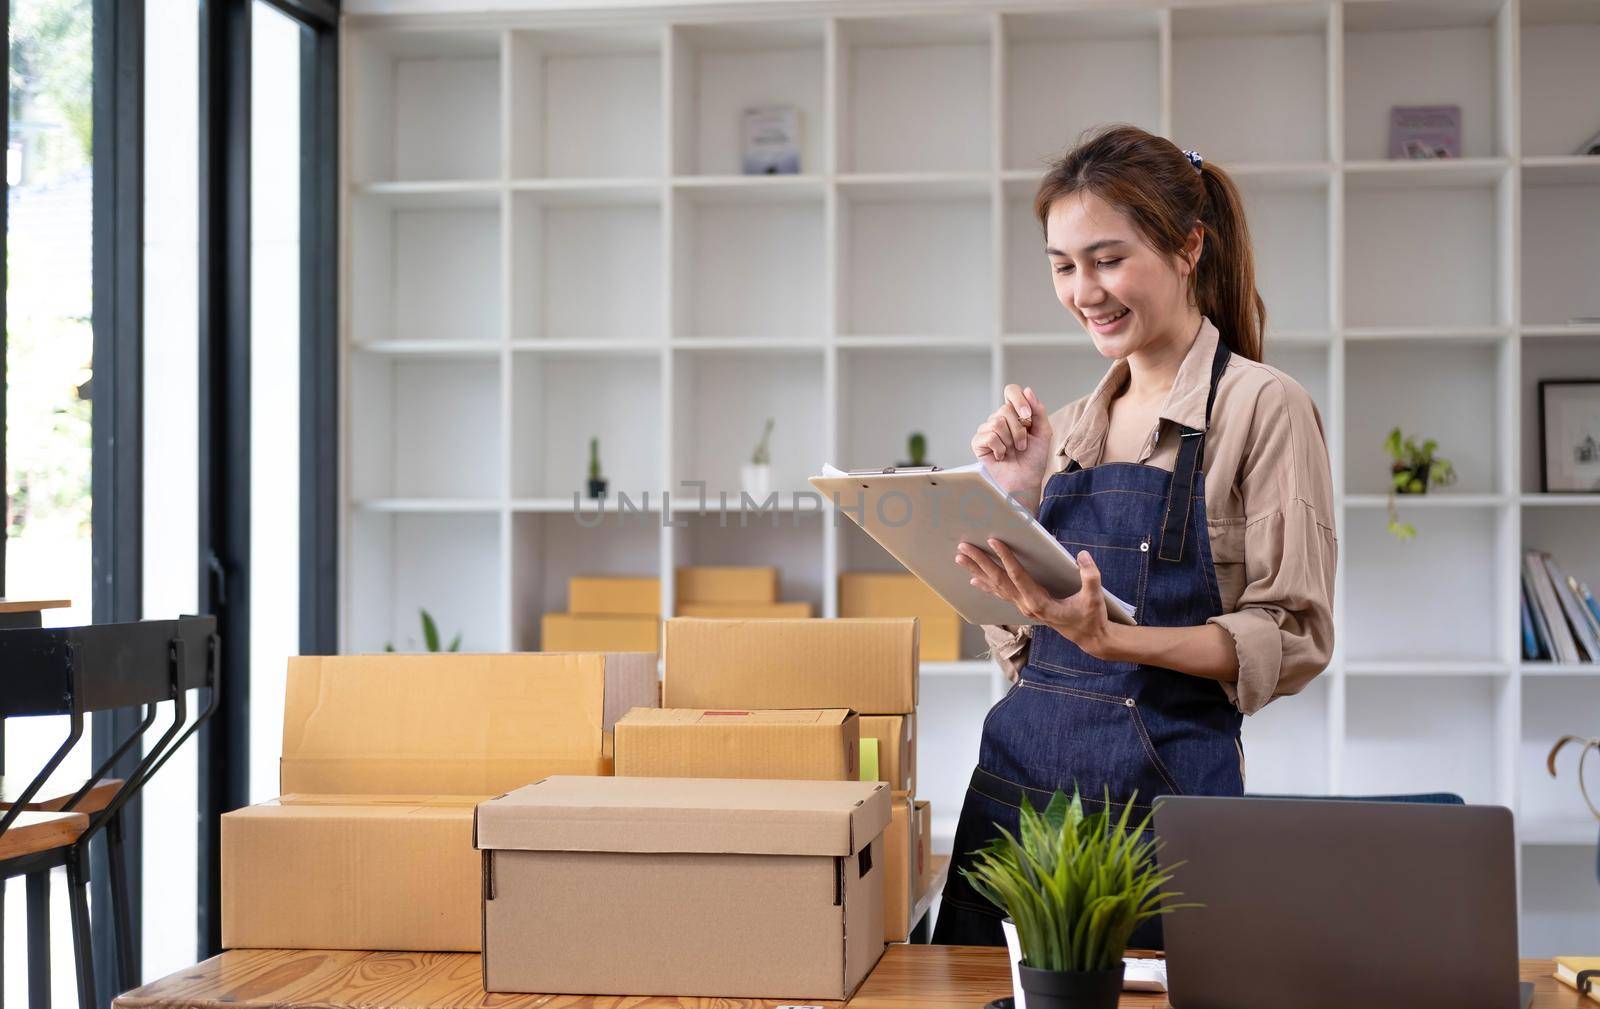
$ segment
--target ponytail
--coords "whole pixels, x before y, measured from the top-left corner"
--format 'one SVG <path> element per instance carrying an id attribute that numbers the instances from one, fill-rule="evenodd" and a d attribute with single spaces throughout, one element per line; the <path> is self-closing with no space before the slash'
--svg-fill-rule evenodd
<path id="1" fill-rule="evenodd" d="M 1231 351 L 1251 360 L 1261 361 L 1266 317 L 1265 304 L 1256 287 L 1252 247 L 1241 195 L 1231 177 L 1215 164 L 1204 162 L 1199 171 L 1207 199 L 1199 217 L 1206 234 L 1199 266 L 1190 274 L 1190 291 L 1202 314 L 1209 317 L 1226 338 Z"/>

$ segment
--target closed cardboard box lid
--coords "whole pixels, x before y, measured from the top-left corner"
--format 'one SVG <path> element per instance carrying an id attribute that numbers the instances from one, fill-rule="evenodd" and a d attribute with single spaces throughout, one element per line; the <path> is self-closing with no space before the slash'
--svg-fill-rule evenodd
<path id="1" fill-rule="evenodd" d="M 474 844 L 483 850 L 804 855 L 849 856 L 881 834 L 890 818 L 890 790 L 882 782 L 553 776 L 478 805 Z"/>

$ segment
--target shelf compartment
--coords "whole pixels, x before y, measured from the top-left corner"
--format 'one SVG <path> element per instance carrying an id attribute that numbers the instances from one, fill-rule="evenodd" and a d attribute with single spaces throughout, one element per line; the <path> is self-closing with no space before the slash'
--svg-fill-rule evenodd
<path id="1" fill-rule="evenodd" d="M 1329 7 L 1323 6 L 1272 8 L 1238 6 L 1172 11 L 1172 133 L 1179 146 L 1192 146 L 1224 166 L 1233 161 L 1324 161 L 1330 156 L 1328 118 Z"/>
<path id="2" fill-rule="evenodd" d="M 978 171 L 990 170 L 993 129 L 991 102 L 992 82 L 991 19 L 986 15 L 945 17 L 925 16 L 842 19 L 838 21 L 841 124 L 837 167 L 840 172 L 887 172 L 911 170 Z"/>
<path id="3" fill-rule="evenodd" d="M 821 349 L 792 352 L 675 351 L 673 360 L 675 472 L 672 489 L 675 503 L 698 505 L 699 492 L 684 482 L 703 481 L 707 507 L 719 507 L 719 493 L 728 492 L 730 505 L 742 503 L 740 466 L 749 461 L 769 416 L 775 421 L 768 445 L 772 468 L 771 487 L 781 504 L 790 502 L 794 493 L 811 491 L 807 481 L 827 455 L 823 354 Z"/>
<path id="4" fill-rule="evenodd" d="M 510 33 L 510 174 L 514 177 L 659 177 L 667 173 L 664 157 L 662 46 L 663 28 L 643 25 L 621 25 L 602 28 L 564 28 Z"/>
<path id="5" fill-rule="evenodd" d="M 568 580 L 579 575 L 659 576 L 661 561 L 661 531 L 663 516 L 658 512 L 642 513 L 618 512 L 610 501 L 604 515 L 595 515 L 586 503 L 586 515 L 574 515 L 569 507 L 565 513 L 515 513 L 511 520 L 512 603 L 511 614 L 514 649 L 528 651 L 544 648 L 539 636 L 543 613 L 568 611 Z"/>
<path id="6" fill-rule="evenodd" d="M 501 35 L 491 31 L 394 30 L 361 32 L 352 36 L 347 66 L 350 133 L 350 178 L 357 183 L 421 180 L 495 179 L 501 176 Z"/>
<path id="7" fill-rule="evenodd" d="M 814 616 L 823 616 L 824 582 L 823 559 L 823 524 L 833 518 L 820 511 L 730 512 L 675 514 L 673 523 L 681 527 L 672 529 L 674 566 L 695 565 L 730 566 L 773 566 L 779 570 L 778 600 L 809 602 Z"/>
<path id="8" fill-rule="evenodd" d="M 743 170 L 743 115 L 748 108 L 769 105 L 791 105 L 799 111 L 800 171 L 810 173 L 827 171 L 824 159 L 831 124 L 825 119 L 825 24 L 820 21 L 703 24 L 674 27 L 673 172 L 677 175 L 740 175 Z"/>
<path id="9" fill-rule="evenodd" d="M 1600 336 L 1575 336 L 1553 336 L 1521 342 L 1519 439 L 1521 448 L 1521 489 L 1529 495 L 1542 491 L 1541 468 L 1542 448 L 1540 432 L 1539 382 L 1552 379 L 1600 379 Z M 1536 499 L 1533 503 L 1570 503 L 1575 500 L 1600 500 L 1600 495 L 1554 494 Z"/>
<path id="10" fill-rule="evenodd" d="M 660 352 L 654 351 L 639 354 L 519 353 L 513 355 L 511 420 L 512 432 L 512 497 L 571 501 L 574 494 L 586 500 L 590 437 L 599 437 L 601 470 L 608 482 L 607 495 L 614 502 L 625 493 L 631 502 L 642 503 L 647 491 L 652 502 L 659 501 L 665 484 L 661 464 L 664 446 L 659 437 L 662 402 Z"/>
<path id="11" fill-rule="evenodd" d="M 876 335 L 989 337 L 994 324 L 990 199 L 985 188 L 980 195 L 938 195 L 918 187 L 908 190 L 871 186 L 842 187 L 837 209 L 840 247 L 835 266 L 840 313 L 839 333 Z"/>
<path id="12" fill-rule="evenodd" d="M 1477 508 L 1435 509 L 1423 514 L 1400 503 L 1401 518 L 1415 522 L 1417 537 L 1401 544 L 1387 529 L 1387 514 L 1378 510 L 1347 510 L 1342 531 L 1346 651 L 1351 668 L 1365 662 L 1388 663 L 1398 660 L 1430 664 L 1467 663 L 1498 666 L 1502 664 L 1500 586 L 1514 573 L 1498 570 L 1499 539 L 1506 524 L 1498 510 Z"/>
<path id="13" fill-rule="evenodd" d="M 1405 0 L 1382 4 L 1349 4 L 1344 6 L 1344 61 L 1345 157 L 1352 159 L 1386 159 L 1391 106 L 1453 104 L 1461 106 L 1461 157 L 1507 156 L 1506 111 L 1500 108 L 1501 75 L 1509 70 L 1500 64 L 1499 14 L 1502 0 L 1465 0 L 1444 4 Z"/>
<path id="14" fill-rule="evenodd" d="M 1312 399 L 1322 419 L 1325 429 L 1330 420 L 1330 376 L 1329 353 L 1326 346 L 1300 344 L 1280 337 L 1275 338 L 1269 333 L 1265 345 L 1265 363 L 1282 371 L 1301 385 Z"/>
<path id="15" fill-rule="evenodd" d="M 1101 123 L 1127 122 L 1155 133 L 1161 133 L 1161 12 L 1105 10 L 1062 13 L 1002 14 L 1002 32 L 1005 50 L 1005 167 L 1037 173 L 1087 130 Z"/>
<path id="16" fill-rule="evenodd" d="M 1507 688 L 1505 681 L 1480 677 L 1443 680 L 1428 675 L 1386 678 L 1360 677 L 1347 680 L 1346 735 L 1340 792 L 1355 795 L 1446 791 L 1460 794 L 1468 803 L 1485 804 L 1500 801 L 1496 791 L 1496 712 Z"/>
<path id="17" fill-rule="evenodd" d="M 1073 314 L 1056 296 L 1051 263 L 1045 251 L 1046 242 L 1043 230 L 1033 211 L 1033 200 L 1038 188 L 1036 178 L 1007 183 L 1003 187 L 1005 202 L 1003 224 L 1004 317 L 1001 325 L 1005 333 L 1049 333 L 1057 331 L 1080 333 L 1087 336 Z"/>
<path id="18" fill-rule="evenodd" d="M 922 432 L 926 437 L 928 463 L 944 466 L 964 465 L 973 459 L 970 443 L 974 431 L 995 408 L 991 391 L 991 359 L 989 350 L 940 350 L 933 352 L 918 346 L 900 350 L 840 350 L 838 374 L 838 427 L 841 458 L 832 462 L 843 469 L 889 465 L 907 457 L 907 438 L 913 432 Z M 917 396 L 884 396 L 884 388 L 917 388 Z"/>
<path id="19" fill-rule="evenodd" d="M 1600 45 L 1600 8 L 1581 0 L 1520 0 L 1522 150 L 1525 155 L 1569 156 L 1600 127 L 1596 120 L 1593 96 L 1600 93 L 1600 63 L 1594 56 Z"/>
<path id="20" fill-rule="evenodd" d="M 1521 301 L 1523 322 L 1535 325 L 1563 325 L 1575 318 L 1600 319 L 1600 286 L 1594 283 L 1600 272 L 1600 171 L 1589 175 L 1587 181 L 1577 182 L 1573 169 L 1527 170 L 1523 177 L 1521 239 Z"/>
<path id="21" fill-rule="evenodd" d="M 1329 756 L 1330 697 L 1332 676 L 1326 672 L 1312 681 L 1298 694 L 1278 698 L 1245 719 L 1242 727 L 1246 793 L 1322 795 L 1330 791 Z"/>
<path id="22" fill-rule="evenodd" d="M 687 188 L 675 191 L 675 336 L 692 338 L 754 337 L 781 340 L 810 339 L 822 342 L 831 327 L 826 312 L 825 202 L 820 187 L 785 187 L 782 200 L 773 200 L 758 186 L 714 189 Z"/>
<path id="23" fill-rule="evenodd" d="M 446 643 L 460 632 L 462 652 L 505 650 L 507 642 L 503 627 L 499 572 L 503 553 L 500 514 L 420 513 L 390 513 L 359 511 L 350 516 L 348 624 L 343 650 L 350 653 L 381 652 L 387 643 L 402 651 L 422 651 L 420 608 L 432 614 Z"/>
<path id="24" fill-rule="evenodd" d="M 1246 177 L 1238 179 L 1253 247 L 1257 286 L 1266 304 L 1270 325 L 1275 329 L 1325 331 L 1331 327 L 1331 302 L 1329 286 L 1330 212 L 1327 188 L 1286 188 L 1265 184 L 1257 177 Z"/>
<path id="25" fill-rule="evenodd" d="M 499 190 L 460 189 L 404 193 L 365 192 L 352 196 L 350 307 L 352 340 L 358 343 L 496 343 L 504 339 L 501 255 L 502 216 Z"/>
<path id="26" fill-rule="evenodd" d="M 1112 365 L 1113 361 L 1100 355 L 1092 346 L 1072 345 L 1063 340 L 1059 346 L 1006 348 L 1002 357 L 1001 388 L 1010 383 L 1030 387 L 1050 414 L 1091 393 Z M 969 444 L 973 432 L 1000 403 L 997 399 L 971 426 L 968 436 Z M 969 445 L 967 459 L 972 458 Z"/>
<path id="27" fill-rule="evenodd" d="M 1568 744 L 1558 756 L 1556 778 L 1548 774 L 1546 758 L 1555 741 L 1565 735 L 1588 737 L 1594 733 L 1592 717 L 1584 716 L 1600 710 L 1600 667 L 1594 667 L 1597 674 L 1587 680 L 1574 677 L 1541 679 L 1532 682 L 1522 694 L 1520 737 L 1517 764 L 1518 812 L 1524 823 L 1571 824 L 1590 816 L 1578 783 L 1578 747 Z M 1589 818 L 1587 840 L 1591 847 L 1600 836 L 1600 824 Z"/>
<path id="28" fill-rule="evenodd" d="M 497 499 L 503 494 L 500 453 L 500 360 L 445 360 L 369 355 L 351 356 L 348 394 L 351 447 L 350 495 L 354 499 Z"/>
<path id="29" fill-rule="evenodd" d="M 1347 409 L 1345 431 L 1346 487 L 1351 494 L 1388 494 L 1392 461 L 1383 446 L 1390 429 L 1399 425 L 1405 434 L 1438 440 L 1440 455 L 1454 463 L 1458 480 L 1440 495 L 1496 493 L 1501 461 L 1499 426 L 1501 348 L 1495 345 L 1457 344 L 1431 341 L 1349 343 L 1345 351 L 1347 388 L 1360 391 L 1365 402 L 1384 405 L 1382 409 Z"/>
<path id="30" fill-rule="evenodd" d="M 518 340 L 577 340 L 581 341 L 662 340 L 665 334 L 664 284 L 656 270 L 629 270 L 631 264 L 659 259 L 662 246 L 661 188 L 632 187 L 602 192 L 583 189 L 515 191 L 511 198 L 511 286 L 512 338 Z"/>

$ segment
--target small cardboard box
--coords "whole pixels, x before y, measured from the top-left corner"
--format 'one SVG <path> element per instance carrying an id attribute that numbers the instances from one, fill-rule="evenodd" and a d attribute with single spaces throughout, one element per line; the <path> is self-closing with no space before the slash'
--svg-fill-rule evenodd
<path id="1" fill-rule="evenodd" d="M 676 572 L 676 599 L 678 603 L 690 602 L 695 603 L 713 602 L 722 603 L 775 603 L 778 599 L 778 570 L 774 567 L 740 566 L 680 566 Z"/>
<path id="2" fill-rule="evenodd" d="M 553 777 L 478 805 L 474 841 L 483 854 L 483 985 L 488 992 L 783 999 L 846 999 L 883 955 L 883 831 L 889 820 L 889 789 L 879 782 Z"/>
<path id="3" fill-rule="evenodd" d="M 910 714 L 916 710 L 918 671 L 918 626 L 915 618 L 776 620 L 729 620 L 673 618 L 666 621 L 663 694 L 665 707 L 700 708 L 812 708 L 847 707 L 861 714 Z"/>
<path id="4" fill-rule="evenodd" d="M 658 652 L 660 648 L 660 618 L 652 615 L 587 614 L 547 612 L 541 616 L 541 650 L 548 652 Z"/>
<path id="5" fill-rule="evenodd" d="M 919 900 L 925 894 L 933 878 L 931 805 L 928 800 L 916 800 L 914 804 L 916 853 L 915 857 L 917 886 L 916 891 Z"/>
<path id="6" fill-rule="evenodd" d="M 479 858 L 472 845 L 473 808 L 481 796 L 290 796 L 228 812 L 221 817 L 221 943 L 226 948 L 348 949 L 422 951 L 478 951 L 481 942 Z"/>
<path id="7" fill-rule="evenodd" d="M 599 576 L 574 576 L 568 580 L 568 611 L 573 614 L 649 615 L 660 616 L 660 579 L 655 577 Z"/>
<path id="8" fill-rule="evenodd" d="M 642 708 L 630 712 L 616 724 L 616 775 L 642 777 L 855 780 L 859 775 L 859 719 L 847 709 L 752 710 L 719 710 Z"/>
<path id="9" fill-rule="evenodd" d="M 654 654 L 478 654 L 444 654 L 295 657 L 289 659 L 280 770 L 281 794 L 429 794 L 494 795 L 552 774 L 609 774 L 601 736 L 612 720 L 630 708 L 656 706 L 656 663 Z"/>
<path id="10" fill-rule="evenodd" d="M 677 607 L 679 616 L 714 618 L 755 619 L 759 618 L 798 619 L 810 619 L 813 615 L 813 608 L 808 601 L 783 601 L 771 603 L 680 602 Z"/>
<path id="11" fill-rule="evenodd" d="M 910 918 L 916 900 L 914 854 L 915 850 L 914 827 L 910 793 L 893 792 L 891 802 L 891 820 L 885 832 L 884 919 L 886 942 L 903 942 L 908 938 L 911 924 Z"/>
<path id="12" fill-rule="evenodd" d="M 960 640 L 964 622 L 958 613 L 924 582 L 910 574 L 878 573 L 842 573 L 839 577 L 839 616 L 844 617 L 917 617 L 920 622 L 920 656 L 922 661 L 958 661 L 960 657 Z"/>
<path id="13" fill-rule="evenodd" d="M 860 717 L 860 736 L 863 741 L 875 740 L 877 751 L 877 780 L 887 782 L 894 791 L 915 791 L 916 750 L 915 715 L 865 715 Z"/>

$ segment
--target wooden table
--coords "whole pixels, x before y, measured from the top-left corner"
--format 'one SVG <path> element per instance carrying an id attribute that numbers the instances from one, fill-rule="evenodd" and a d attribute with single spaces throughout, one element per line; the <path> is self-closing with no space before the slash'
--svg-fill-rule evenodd
<path id="1" fill-rule="evenodd" d="M 282 1009 L 312 1005 L 326 1009 L 389 1007 L 400 1009 L 705 1009 L 769 1009 L 796 1002 L 743 999 L 608 997 L 486 994 L 481 987 L 480 957 L 476 954 L 315 951 L 244 950 L 228 952 L 116 998 L 114 1009 Z M 889 947 L 882 960 L 848 1005 L 857 1009 L 978 1009 L 991 999 L 1011 993 L 1004 948 L 935 946 L 896 944 Z M 1594 1006 L 1554 979 L 1550 960 L 1522 960 L 1521 976 L 1536 983 L 1533 1009 L 1579 1009 Z M 1163 996 L 1127 994 L 1120 1004 L 1125 1007 L 1165 1007 Z M 838 1007 L 842 1003 L 803 1003 Z"/>

